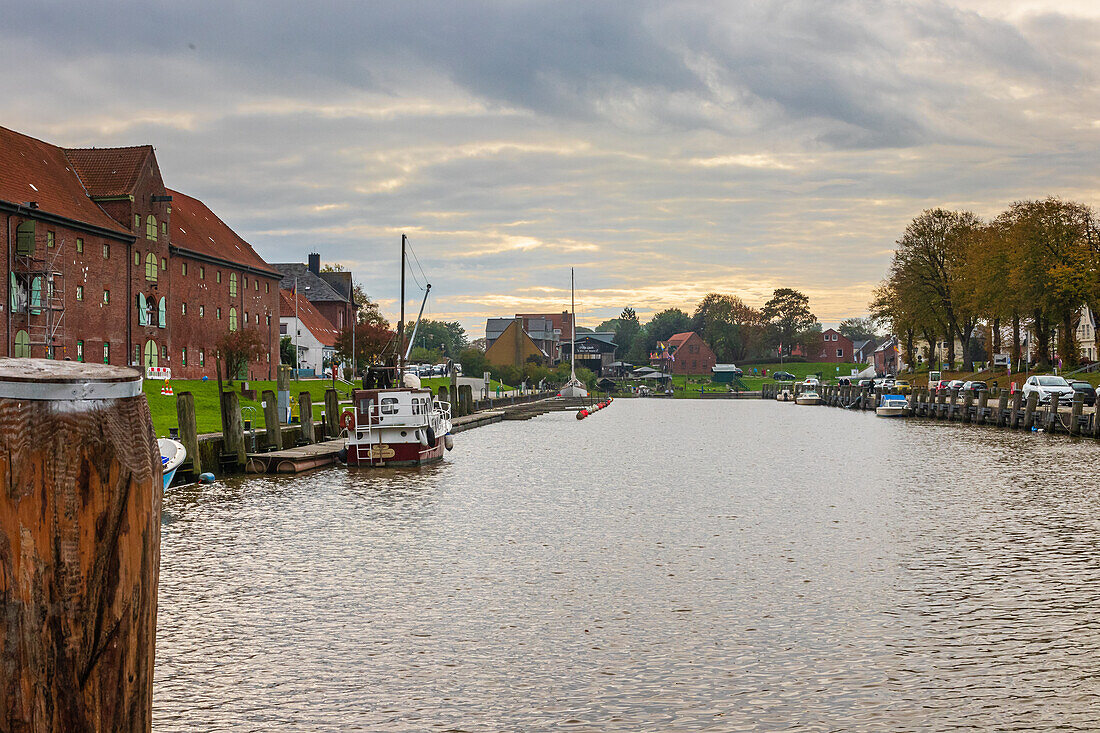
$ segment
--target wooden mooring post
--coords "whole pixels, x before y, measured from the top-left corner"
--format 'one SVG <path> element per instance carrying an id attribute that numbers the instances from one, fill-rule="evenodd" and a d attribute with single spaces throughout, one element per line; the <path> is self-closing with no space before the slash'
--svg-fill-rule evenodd
<path id="1" fill-rule="evenodd" d="M 976 421 L 979 424 L 986 424 L 988 417 L 988 405 L 989 393 L 986 389 L 979 393 Z"/>
<path id="2" fill-rule="evenodd" d="M 179 440 L 187 452 L 187 458 L 191 463 L 191 473 L 197 477 L 202 471 L 201 463 L 198 446 L 197 427 L 197 421 L 192 392 L 184 391 L 176 395 L 177 417 L 179 429 Z"/>
<path id="3" fill-rule="evenodd" d="M 1083 410 L 1084 400 L 1084 394 L 1075 390 L 1073 397 L 1073 401 L 1071 410 L 1069 431 L 1071 435 L 1077 436 L 1081 434 L 1081 427 L 1080 423 Z"/>
<path id="4" fill-rule="evenodd" d="M 339 395 L 337 390 L 331 388 L 326 390 L 325 395 L 325 430 L 327 438 L 334 438 L 340 435 Z"/>
<path id="5" fill-rule="evenodd" d="M 162 489 L 161 462 L 139 373 L 122 367 L 38 359 L 0 359 L 0 697 L 0 730 L 24 733 L 76 731 L 150 731 L 159 562 Z"/>
<path id="6" fill-rule="evenodd" d="M 300 437 L 300 442 L 307 444 L 312 444 L 317 442 L 314 433 L 314 427 L 312 403 L 312 397 L 310 391 L 302 391 L 299 395 Z"/>
<path id="7" fill-rule="evenodd" d="M 1007 391 L 1001 390 L 998 397 L 998 402 L 997 413 L 995 417 L 994 424 L 998 426 L 1002 426 L 1006 425 L 1007 418 L 1006 413 L 1008 409 L 1009 395 Z"/>
<path id="8" fill-rule="evenodd" d="M 246 462 L 246 455 L 247 451 L 243 428 L 243 424 L 238 394 L 233 391 L 221 392 L 221 400 L 223 419 L 227 427 L 223 435 L 224 457 L 228 457 L 235 463 L 238 470 L 242 470 Z"/>
<path id="9" fill-rule="evenodd" d="M 283 448 L 282 434 L 279 419 L 279 411 L 275 393 L 270 390 L 265 390 L 262 394 L 266 431 L 266 441 L 268 446 L 278 450 Z"/>
<path id="10" fill-rule="evenodd" d="M 973 393 L 971 390 L 967 390 L 964 396 L 964 401 L 960 419 L 965 423 L 970 423 L 972 419 L 971 410 L 973 403 Z"/>
<path id="11" fill-rule="evenodd" d="M 1038 401 L 1038 392 L 1035 391 L 1028 394 L 1024 414 L 1024 419 L 1022 427 L 1030 430 L 1034 424 L 1034 415 Z"/>

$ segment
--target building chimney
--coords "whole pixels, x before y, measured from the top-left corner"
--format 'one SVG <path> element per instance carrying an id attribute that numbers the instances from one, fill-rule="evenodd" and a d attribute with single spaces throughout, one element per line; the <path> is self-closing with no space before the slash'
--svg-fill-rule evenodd
<path id="1" fill-rule="evenodd" d="M 310 253 L 308 256 L 308 270 L 315 274 L 319 274 L 320 270 L 320 257 L 319 253 Z"/>

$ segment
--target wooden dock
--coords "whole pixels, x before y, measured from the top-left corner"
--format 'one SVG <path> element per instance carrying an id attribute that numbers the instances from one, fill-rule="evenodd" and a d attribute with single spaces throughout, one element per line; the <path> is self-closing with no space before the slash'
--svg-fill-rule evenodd
<path id="1" fill-rule="evenodd" d="M 345 438 L 341 438 L 300 446 L 264 452 L 247 453 L 245 466 L 248 473 L 257 474 L 297 474 L 338 463 L 337 454 L 344 448 Z M 552 398 L 533 402 L 504 406 L 497 409 L 485 410 L 452 419 L 452 434 L 507 420 L 525 420 L 551 411 L 572 410 L 590 404 L 591 400 L 568 400 L 560 398 Z"/>
<path id="2" fill-rule="evenodd" d="M 294 474 L 337 463 L 337 453 L 344 448 L 345 438 L 339 438 L 323 442 L 274 451 L 247 454 L 246 472 L 256 474 L 263 473 Z"/>

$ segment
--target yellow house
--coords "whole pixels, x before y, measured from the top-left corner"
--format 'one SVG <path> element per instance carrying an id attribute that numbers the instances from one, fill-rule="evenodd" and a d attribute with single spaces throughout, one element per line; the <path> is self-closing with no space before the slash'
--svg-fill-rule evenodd
<path id="1" fill-rule="evenodd" d="M 487 361 L 496 366 L 509 366 L 522 367 L 529 357 L 535 356 L 542 362 L 547 358 L 521 326 L 521 319 L 515 319 L 507 327 L 485 352 Z"/>

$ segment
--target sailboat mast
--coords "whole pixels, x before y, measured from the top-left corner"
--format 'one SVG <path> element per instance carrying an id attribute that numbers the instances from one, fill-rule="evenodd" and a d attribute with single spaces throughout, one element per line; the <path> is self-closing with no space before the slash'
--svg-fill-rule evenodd
<path id="1" fill-rule="evenodd" d="M 402 233 L 401 244 L 400 287 L 400 314 L 398 328 L 399 346 L 398 351 L 397 366 L 400 371 L 402 365 L 402 360 L 405 349 L 405 336 L 404 331 L 405 309 L 405 268 L 406 246 L 406 235 Z"/>
<path id="2" fill-rule="evenodd" d="M 574 269 L 571 268 L 571 347 L 571 379 L 576 380 L 575 369 L 575 336 L 576 332 L 575 323 L 575 297 L 574 274 Z"/>

